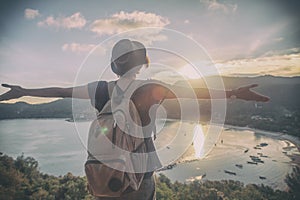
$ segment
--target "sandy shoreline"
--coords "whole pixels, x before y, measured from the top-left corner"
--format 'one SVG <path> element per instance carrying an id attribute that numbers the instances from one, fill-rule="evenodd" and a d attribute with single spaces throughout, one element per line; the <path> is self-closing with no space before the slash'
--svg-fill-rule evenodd
<path id="1" fill-rule="evenodd" d="M 295 145 L 299 152 L 300 152 L 300 139 L 294 136 L 279 132 L 272 132 L 258 129 L 246 127 L 241 127 L 229 125 L 224 125 L 224 128 L 230 128 L 238 130 L 243 130 L 252 131 L 256 134 L 262 135 L 268 137 L 275 139 L 284 141 L 285 140 L 289 141 L 290 142 Z M 300 166 L 300 154 L 288 154 L 287 156 L 291 158 L 292 161 L 290 161 L 298 166 Z M 290 147 L 285 147 L 285 149 L 289 150 Z"/>
<path id="2" fill-rule="evenodd" d="M 300 167 L 299 139 L 286 134 L 254 129 L 247 127 L 240 127 L 224 125 L 223 130 L 220 135 L 216 140 L 208 140 L 209 148 L 212 144 L 212 149 L 207 152 L 204 157 L 196 158 L 195 153 L 196 146 L 192 145 L 187 149 L 183 155 L 170 165 L 161 170 L 165 174 L 173 181 L 186 182 L 193 180 L 223 180 L 228 179 L 241 181 L 245 184 L 262 184 L 267 185 L 275 189 L 284 190 L 288 187 L 285 182 L 286 175 L 291 173 L 295 165 Z M 252 157 L 258 157 L 260 162 L 254 163 L 248 163 L 253 161 Z M 203 126 L 203 131 L 206 137 L 207 126 Z M 226 173 L 231 171 L 233 175 Z M 265 179 L 260 178 L 265 176 Z M 215 126 L 221 126 L 216 124 Z"/>
<path id="3" fill-rule="evenodd" d="M 224 128 L 227 128 L 239 130 L 246 130 L 255 132 L 255 134 L 257 134 L 273 138 L 274 139 L 283 140 L 287 140 L 294 144 L 297 148 L 299 152 L 300 150 L 300 139 L 294 136 L 289 135 L 285 133 L 277 132 L 272 132 L 258 129 L 247 127 L 241 127 L 230 125 L 224 125 Z"/>
<path id="4" fill-rule="evenodd" d="M 277 132 L 273 132 L 247 127 L 242 127 L 230 125 L 223 125 L 223 129 L 231 129 L 243 131 L 251 131 L 255 134 L 261 135 L 267 137 L 274 139 L 283 141 L 286 140 L 290 142 L 295 145 L 299 152 L 300 152 L 300 141 L 297 137 L 293 136 L 283 133 Z M 182 164 L 195 161 L 198 161 L 199 159 L 195 157 L 195 151 L 192 145 L 191 145 L 181 157 L 177 159 L 177 161 L 173 164 L 177 165 L 178 164 Z M 292 159 L 292 161 L 291 162 L 296 164 L 296 165 L 300 166 L 300 154 L 297 155 L 294 154 L 290 155 L 286 155 Z M 207 156 L 211 153 L 209 153 L 205 156 Z M 217 125 L 215 126 L 221 126 L 219 125 L 215 124 Z M 287 148 L 291 148 L 289 147 L 284 147 Z"/>

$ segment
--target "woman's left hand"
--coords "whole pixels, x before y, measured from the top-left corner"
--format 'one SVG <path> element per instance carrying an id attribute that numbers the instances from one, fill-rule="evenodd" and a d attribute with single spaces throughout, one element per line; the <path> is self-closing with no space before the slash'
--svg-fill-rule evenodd
<path id="1" fill-rule="evenodd" d="M 4 84 L 2 84 L 3 87 L 10 88 L 10 90 L 9 91 L 5 93 L 0 95 L 0 101 L 3 101 L 12 99 L 21 98 L 19 97 L 25 96 L 25 90 L 20 86 Z"/>
<path id="2" fill-rule="evenodd" d="M 251 89 L 258 86 L 258 84 L 253 84 L 251 85 L 250 85 L 238 88 L 239 89 L 232 90 L 232 92 L 231 96 L 235 96 L 236 98 L 245 100 L 250 101 L 267 102 L 271 99 L 268 97 L 253 91 Z"/>

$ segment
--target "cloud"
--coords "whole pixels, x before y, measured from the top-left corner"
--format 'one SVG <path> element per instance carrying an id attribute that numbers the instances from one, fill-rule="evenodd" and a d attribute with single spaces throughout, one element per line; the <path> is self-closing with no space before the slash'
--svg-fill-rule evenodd
<path id="1" fill-rule="evenodd" d="M 39 16 L 40 16 L 40 14 L 38 10 L 31 9 L 27 8 L 29 9 L 25 9 L 24 13 L 24 17 L 27 19 L 33 19 Z"/>
<path id="2" fill-rule="evenodd" d="M 295 51 L 291 50 L 281 51 L 284 52 L 293 52 L 290 54 L 282 54 L 276 51 L 277 55 L 258 57 L 259 58 L 244 59 L 232 60 L 227 62 L 219 63 L 217 65 L 222 74 L 229 75 L 234 75 L 237 71 L 240 74 L 264 75 L 285 76 L 300 76 L 300 52 Z"/>
<path id="3" fill-rule="evenodd" d="M 270 56 L 286 55 L 295 54 L 300 54 L 300 48 L 296 48 L 297 47 L 288 49 L 276 50 L 272 50 L 268 51 L 265 53 L 264 53 L 263 57 Z"/>
<path id="4" fill-rule="evenodd" d="M 249 54 L 254 55 L 252 54 L 261 53 L 261 51 L 264 51 L 270 49 L 274 49 L 274 47 L 278 46 L 279 42 L 283 40 L 283 38 L 281 37 L 277 37 L 277 35 L 281 33 L 285 28 L 287 26 L 287 22 L 280 22 L 264 28 L 262 28 L 259 30 L 255 31 L 252 35 L 252 40 L 250 41 L 249 48 Z"/>
<path id="5" fill-rule="evenodd" d="M 126 32 L 126 36 L 135 40 L 137 40 L 147 45 L 151 45 L 155 41 L 163 41 L 167 40 L 167 36 L 161 33 L 162 29 L 171 22 L 166 18 L 161 16 L 154 13 L 148 13 L 140 11 L 134 11 L 130 13 L 122 11 L 118 13 L 114 13 L 111 17 L 104 19 L 99 19 L 94 21 L 91 25 L 90 30 L 98 34 L 99 36 L 106 35 L 118 34 L 127 31 L 132 31 L 127 33 Z"/>
<path id="6" fill-rule="evenodd" d="M 93 44 L 85 44 L 73 43 L 67 44 L 67 43 L 62 46 L 62 50 L 66 52 L 68 51 L 79 54 L 83 53 L 87 53 L 94 49 L 94 48 L 98 47 L 97 48 L 96 51 L 101 54 L 103 54 L 105 53 L 105 49 L 104 48 L 99 46 L 97 47 L 97 45 Z"/>
<path id="7" fill-rule="evenodd" d="M 149 13 L 138 11 L 134 11 L 130 13 L 129 13 L 122 11 L 121 12 L 114 14 L 110 17 L 105 19 L 99 19 L 94 21 L 91 26 L 91 31 L 96 33 L 99 35 L 109 35 L 123 32 L 129 30 L 137 28 L 146 27 L 158 27 L 162 28 L 169 24 L 170 23 L 168 19 L 159 15 L 157 15 L 153 13 Z"/>
<path id="8" fill-rule="evenodd" d="M 284 40 L 284 38 L 282 37 L 276 37 L 278 38 L 272 39 L 276 42 L 280 42 Z"/>
<path id="9" fill-rule="evenodd" d="M 49 27 L 64 28 L 69 29 L 73 29 L 77 28 L 80 29 L 85 26 L 87 21 L 85 19 L 83 15 L 79 12 L 78 12 L 68 17 L 64 17 L 62 16 L 55 18 L 52 16 L 47 17 L 45 20 L 38 22 L 38 26 L 44 27 L 48 26 Z"/>
<path id="10" fill-rule="evenodd" d="M 228 13 L 234 13 L 237 9 L 238 8 L 237 4 L 222 3 L 217 1 L 218 0 L 200 0 L 200 2 L 205 4 L 206 5 L 208 10 L 213 11 L 222 11 L 222 12 L 227 14 Z"/>
<path id="11" fill-rule="evenodd" d="M 184 24 L 189 24 L 190 22 L 187 18 L 185 21 L 184 19 Z"/>

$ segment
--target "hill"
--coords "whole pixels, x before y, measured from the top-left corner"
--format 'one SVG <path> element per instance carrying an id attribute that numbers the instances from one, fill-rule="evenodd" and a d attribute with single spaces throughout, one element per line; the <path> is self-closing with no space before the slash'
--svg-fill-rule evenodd
<path id="1" fill-rule="evenodd" d="M 246 126 L 259 129 L 271 131 L 282 132 L 298 136 L 300 136 L 300 102 L 298 98 L 300 97 L 300 77 L 294 77 L 290 78 L 286 77 L 262 76 L 258 77 L 223 77 L 224 86 L 228 90 L 255 83 L 260 86 L 254 89 L 254 90 L 270 97 L 272 99 L 267 103 L 258 103 L 239 100 L 229 100 L 227 103 L 227 108 L 225 122 L 227 124 L 238 126 Z M 222 118 L 218 112 L 211 113 L 211 101 L 207 100 L 202 100 L 197 102 L 199 102 L 201 121 L 208 121 L 213 115 L 213 119 Z M 165 102 L 166 109 L 169 117 L 172 118 L 180 118 L 180 106 L 176 100 Z M 196 80 L 190 80 L 189 84 L 194 87 L 206 87 L 204 80 L 200 79 Z M 217 77 L 210 77 L 205 80 L 211 84 L 208 85 L 214 85 L 217 81 Z M 193 119 L 193 109 L 189 107 L 189 101 L 187 100 L 184 104 L 185 109 L 190 109 L 191 117 Z M 182 85 L 188 85 L 184 82 L 180 81 L 175 84 Z"/>
<path id="2" fill-rule="evenodd" d="M 300 97 L 300 77 L 294 77 L 290 78 L 286 77 L 261 76 L 259 77 L 223 77 L 224 84 L 226 89 L 230 89 L 237 88 L 241 86 L 256 83 L 260 85 L 255 90 L 270 97 L 271 101 L 268 103 L 260 103 L 248 102 L 240 100 L 228 101 L 227 106 L 227 111 L 225 120 L 226 124 L 241 126 L 247 126 L 264 130 L 283 132 L 299 136 L 300 132 L 300 106 L 298 98 Z M 70 118 L 91 119 L 91 116 L 96 112 L 91 106 L 88 100 L 74 100 L 73 105 L 74 111 L 72 115 L 72 99 L 61 99 L 50 103 L 33 105 L 22 102 L 11 104 L 0 103 L 0 119 L 35 118 Z M 168 117 L 176 119 L 180 118 L 181 114 L 180 106 L 176 100 L 169 100 L 164 102 Z M 208 100 L 200 100 L 199 107 L 201 116 L 200 121 L 206 121 L 210 120 L 211 115 L 218 116 L 219 113 L 211 113 L 211 102 Z M 189 80 L 190 84 L 195 87 L 205 87 L 205 81 L 200 80 Z M 189 101 L 186 101 L 185 108 L 190 114 L 192 120 L 194 111 L 189 106 Z M 210 77 L 205 80 L 211 83 L 216 82 L 216 77 Z M 184 83 L 179 81 L 175 84 L 184 85 Z"/>
<path id="3" fill-rule="evenodd" d="M 11 104 L 0 103 L 0 119 L 10 119 L 33 118 L 73 118 L 72 109 L 72 99 L 67 98 L 65 99 L 60 99 L 49 103 L 39 104 L 29 104 L 25 102 L 19 102 Z M 73 103 L 74 113 L 75 117 L 88 116 L 93 114 L 94 110 L 90 104 L 88 100 L 79 100 L 75 99 Z"/>

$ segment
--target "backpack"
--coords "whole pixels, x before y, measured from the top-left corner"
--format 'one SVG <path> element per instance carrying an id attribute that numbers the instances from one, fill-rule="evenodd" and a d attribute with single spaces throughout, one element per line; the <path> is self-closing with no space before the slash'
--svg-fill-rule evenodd
<path id="1" fill-rule="evenodd" d="M 147 148 L 143 133 L 140 116 L 136 108 L 127 91 L 132 86 L 138 84 L 134 82 L 130 83 L 126 90 L 122 91 L 120 87 L 114 82 L 109 82 L 108 85 L 109 99 L 100 112 L 97 117 L 92 123 L 89 130 L 88 141 L 88 158 L 85 164 L 85 171 L 88 182 L 88 190 L 92 195 L 100 197 L 119 197 L 126 193 L 138 190 L 144 177 L 145 172 L 147 172 L 147 161 L 148 163 Z"/>

